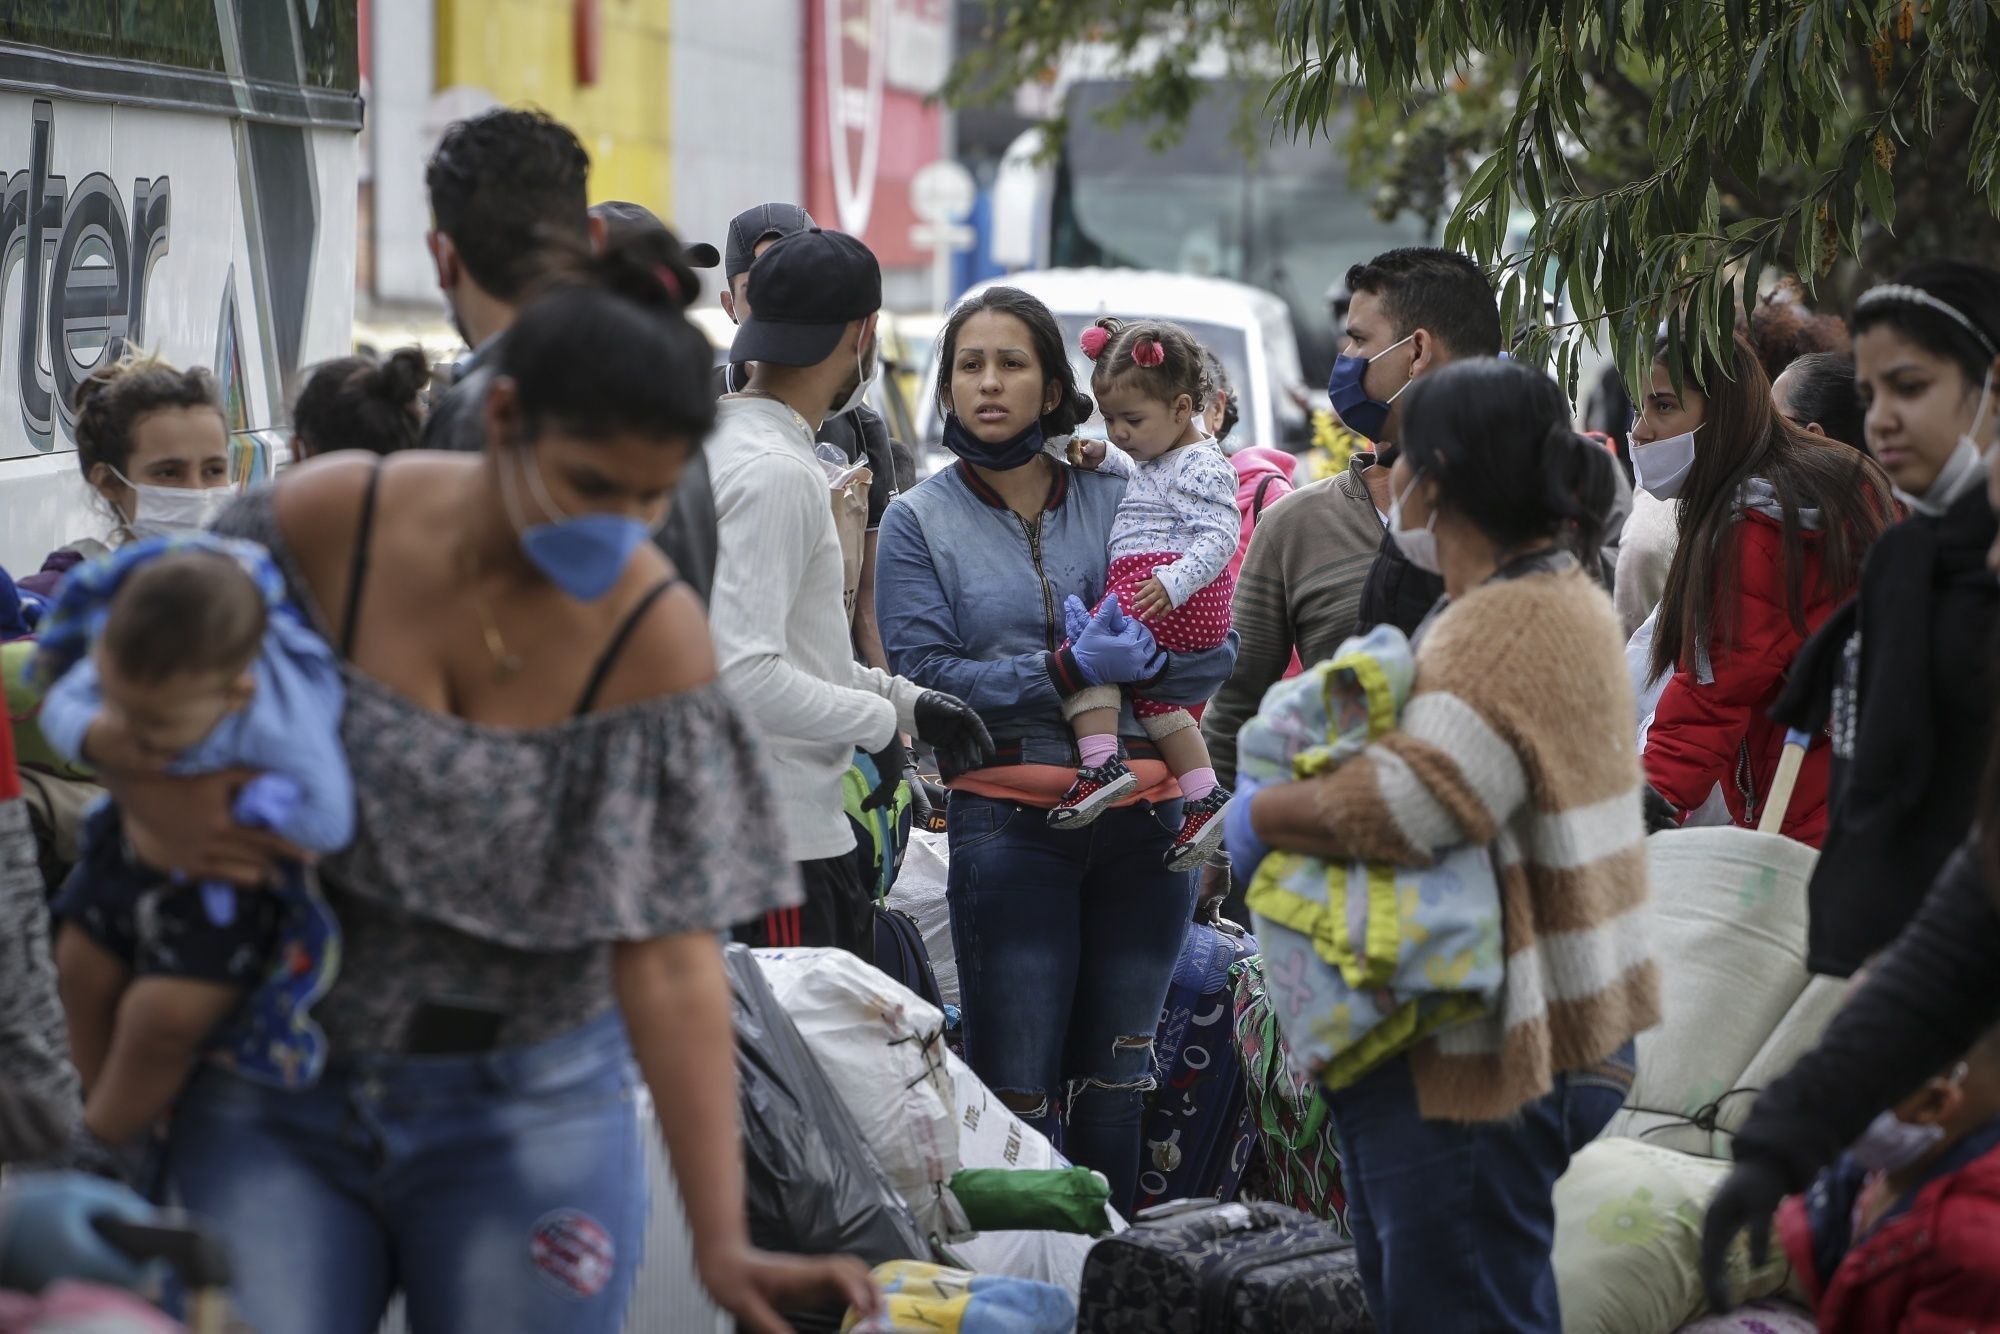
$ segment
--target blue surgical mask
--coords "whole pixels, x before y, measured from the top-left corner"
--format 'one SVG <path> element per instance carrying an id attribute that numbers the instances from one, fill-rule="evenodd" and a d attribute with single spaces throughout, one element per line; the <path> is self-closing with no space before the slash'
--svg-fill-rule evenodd
<path id="1" fill-rule="evenodd" d="M 1944 1127 L 1934 1124 L 1913 1124 L 1900 1120 L 1892 1110 L 1884 1110 L 1848 1149 L 1848 1155 L 1857 1163 L 1870 1171 L 1897 1172 L 1919 1161 L 1944 1138 Z"/>
<path id="2" fill-rule="evenodd" d="M 1328 393 L 1333 408 L 1345 425 L 1370 441 L 1379 441 L 1392 403 L 1408 386 L 1410 379 L 1385 402 L 1368 398 L 1364 383 L 1366 371 L 1374 358 L 1345 354 L 1336 358 L 1328 384 Z M 1377 354 L 1377 358 L 1410 341 L 1412 333 Z"/>
<path id="3" fill-rule="evenodd" d="M 653 527 L 635 517 L 597 513 L 568 516 L 548 493 L 532 448 L 522 446 L 521 463 L 538 505 L 548 517 L 548 521 L 530 525 L 523 520 L 510 466 L 501 465 L 503 499 L 529 561 L 564 594 L 579 601 L 592 602 L 606 595 L 617 583 L 635 550 L 652 537 Z"/>
<path id="4" fill-rule="evenodd" d="M 1040 420 L 1036 419 L 1023 431 L 1005 441 L 989 442 L 980 439 L 964 426 L 954 412 L 945 416 L 943 439 L 944 447 L 958 457 L 975 466 L 998 472 L 1011 471 L 1027 465 L 1044 451 L 1044 434 Z"/>

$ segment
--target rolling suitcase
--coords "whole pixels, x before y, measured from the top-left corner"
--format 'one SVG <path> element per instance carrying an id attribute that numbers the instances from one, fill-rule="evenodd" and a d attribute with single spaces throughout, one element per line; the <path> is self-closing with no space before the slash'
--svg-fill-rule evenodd
<path id="1" fill-rule="evenodd" d="M 1082 1278 L 1078 1334 L 1374 1334 L 1351 1244 L 1333 1226 L 1277 1204 L 1197 1204 L 1153 1210 L 1125 1232 L 1099 1242 L 1089 1253 Z"/>
<path id="2" fill-rule="evenodd" d="M 1168 992 L 1154 1048 L 1158 1086 L 1147 1107 L 1137 1208 L 1142 1209 L 1180 1199 L 1232 1200 L 1254 1144 L 1255 1125 L 1233 1029 L 1231 967 L 1257 951 L 1257 941 L 1237 928 L 1197 922 L 1190 925 Z"/>

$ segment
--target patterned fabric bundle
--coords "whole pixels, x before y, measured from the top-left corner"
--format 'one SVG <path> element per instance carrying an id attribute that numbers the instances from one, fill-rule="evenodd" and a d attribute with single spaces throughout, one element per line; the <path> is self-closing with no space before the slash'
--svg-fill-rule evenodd
<path id="1" fill-rule="evenodd" d="M 1433 866 L 1414 868 L 1367 861 L 1333 862 L 1297 853 L 1274 852 L 1258 867 L 1247 896 L 1263 947 L 1271 1005 L 1285 1034 L 1293 1069 L 1338 1090 L 1441 1028 L 1489 1013 L 1503 981 L 1500 896 L 1488 851 L 1469 844 L 1443 853 Z M 1416 671 L 1408 641 L 1395 627 L 1383 626 L 1345 643 L 1333 658 L 1271 688 L 1260 711 L 1238 736 L 1239 772 L 1261 783 L 1301 780 L 1330 772 L 1396 727 Z"/>
<path id="2" fill-rule="evenodd" d="M 1325 1100 L 1315 1080 L 1295 1072 L 1287 1056 L 1285 1040 L 1271 1009 L 1261 956 L 1252 956 L 1234 967 L 1233 1021 L 1264 1168 L 1256 1197 L 1285 1204 L 1334 1224 L 1346 1235 L 1346 1207 L 1338 1142 Z M 1245 1173 L 1247 1195 L 1251 1173 Z"/>

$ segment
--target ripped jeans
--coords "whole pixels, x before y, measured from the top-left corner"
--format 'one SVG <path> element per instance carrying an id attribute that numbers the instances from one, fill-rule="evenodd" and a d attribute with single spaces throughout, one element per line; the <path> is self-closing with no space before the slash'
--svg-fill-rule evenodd
<path id="1" fill-rule="evenodd" d="M 950 853 L 948 896 L 961 990 L 966 1057 L 973 1070 L 997 1093 L 1040 1098 L 1039 1110 L 1022 1118 L 1050 1138 L 1071 1160 L 1107 1176 L 1113 1206 L 1128 1213 L 1137 1192 L 1144 1096 L 1154 1082 L 1152 1041 L 1193 906 L 1195 875 L 1165 871 L 1160 861 L 1182 818 L 1180 801 L 1111 810 L 1082 830 L 1051 830 L 1043 810 L 955 790 L 948 806 Z"/>

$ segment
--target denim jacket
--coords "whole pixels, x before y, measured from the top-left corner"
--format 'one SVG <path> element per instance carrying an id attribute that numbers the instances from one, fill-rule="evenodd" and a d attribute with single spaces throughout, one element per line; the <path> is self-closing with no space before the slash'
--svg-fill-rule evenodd
<path id="1" fill-rule="evenodd" d="M 1043 511 L 1035 523 L 1024 521 L 964 463 L 946 468 L 898 498 L 885 513 L 879 536 L 876 585 L 877 620 L 892 671 L 921 685 L 958 696 L 982 715 L 999 750 L 999 761 L 1074 766 L 1079 759 L 1072 732 L 1061 713 L 1061 700 L 1087 685 L 1066 647 L 1062 603 L 1072 593 L 1094 608 L 1105 593 L 1111 524 L 1127 483 L 1112 475 L 1073 469 L 1050 454 L 1055 473 Z M 1133 685 L 1154 698 L 1194 705 L 1205 702 L 1230 674 L 1237 651 L 1233 630 L 1225 647 L 1173 656 L 1157 679 Z M 1126 701 L 1118 731 L 1132 745 L 1147 746 Z"/>

